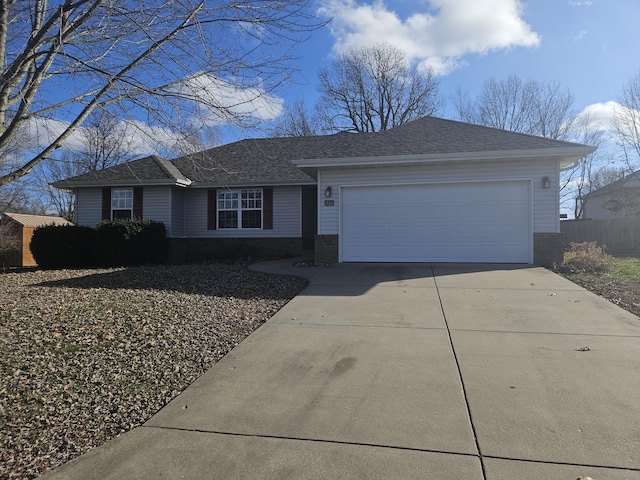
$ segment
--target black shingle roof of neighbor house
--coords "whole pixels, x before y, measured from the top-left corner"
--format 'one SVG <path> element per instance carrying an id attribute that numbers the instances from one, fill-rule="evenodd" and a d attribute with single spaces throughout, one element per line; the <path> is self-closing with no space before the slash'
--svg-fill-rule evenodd
<path id="1" fill-rule="evenodd" d="M 340 133 L 332 135 L 318 136 L 247 139 L 169 161 L 150 157 L 89 174 L 54 183 L 58 187 L 68 187 L 110 182 L 149 184 L 169 183 L 179 179 L 194 186 L 227 186 L 257 184 L 314 184 L 314 180 L 291 163 L 298 160 L 361 158 L 421 155 L 449 155 L 459 153 L 514 151 L 541 151 L 547 149 L 569 149 L 587 146 L 433 117 L 425 117 L 385 131 L 370 133 Z"/>

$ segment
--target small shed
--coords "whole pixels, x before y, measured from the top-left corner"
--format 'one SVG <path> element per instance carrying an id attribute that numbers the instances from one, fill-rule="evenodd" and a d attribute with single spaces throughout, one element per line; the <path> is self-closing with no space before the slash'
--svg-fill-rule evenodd
<path id="1" fill-rule="evenodd" d="M 1 219 L 2 225 L 8 229 L 11 236 L 16 236 L 15 244 L 12 248 L 5 252 L 2 259 L 5 267 L 25 267 L 36 266 L 37 264 L 30 251 L 30 244 L 33 232 L 37 227 L 54 224 L 57 225 L 69 225 L 73 223 L 61 217 L 53 216 L 22 214 L 18 213 L 4 213 Z"/>

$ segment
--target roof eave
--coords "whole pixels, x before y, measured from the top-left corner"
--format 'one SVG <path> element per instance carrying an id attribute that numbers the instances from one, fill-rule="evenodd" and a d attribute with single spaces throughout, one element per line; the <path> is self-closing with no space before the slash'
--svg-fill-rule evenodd
<path id="1" fill-rule="evenodd" d="M 290 186 L 303 186 L 316 185 L 316 181 L 313 179 L 305 180 L 307 179 L 300 179 L 298 180 L 267 180 L 227 182 L 193 182 L 191 187 L 196 189 L 211 188 L 227 188 L 250 187 L 267 187 Z"/>
<path id="2" fill-rule="evenodd" d="M 291 160 L 293 164 L 304 171 L 312 171 L 321 168 L 343 168 L 373 166 L 400 166 L 434 164 L 462 163 L 488 161 L 522 161 L 546 158 L 554 158 L 560 161 L 561 165 L 569 164 L 595 151 L 594 147 L 577 145 L 570 147 L 557 147 L 538 149 L 509 150 L 471 152 L 461 152 L 438 154 L 422 154 L 364 157 L 323 158 Z"/>
<path id="3" fill-rule="evenodd" d="M 149 186 L 172 186 L 185 187 L 190 186 L 193 182 L 188 179 L 158 179 L 156 180 L 146 180 L 142 181 L 136 180 L 114 180 L 110 181 L 106 180 L 99 180 L 75 182 L 60 181 L 50 183 L 53 187 L 62 189 L 112 187 L 126 187 Z"/>

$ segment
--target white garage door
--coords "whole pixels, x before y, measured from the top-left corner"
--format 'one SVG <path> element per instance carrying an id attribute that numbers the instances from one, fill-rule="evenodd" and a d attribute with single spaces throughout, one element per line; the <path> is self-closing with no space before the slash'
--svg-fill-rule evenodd
<path id="1" fill-rule="evenodd" d="M 531 229 L 530 187 L 527 181 L 360 187 L 343 187 L 341 203 L 341 260 L 345 262 L 472 262 L 527 263 L 530 259 Z"/>

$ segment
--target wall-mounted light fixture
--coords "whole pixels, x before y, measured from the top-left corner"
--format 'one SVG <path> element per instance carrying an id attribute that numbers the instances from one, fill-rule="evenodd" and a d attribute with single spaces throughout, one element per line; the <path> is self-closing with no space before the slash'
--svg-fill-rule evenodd
<path id="1" fill-rule="evenodd" d="M 547 189 L 551 187 L 550 179 L 548 176 L 544 176 L 542 180 L 542 188 Z"/>
<path id="2" fill-rule="evenodd" d="M 325 197 L 329 198 L 330 197 L 332 196 L 332 188 L 331 186 L 327 186 L 324 193 Z"/>

